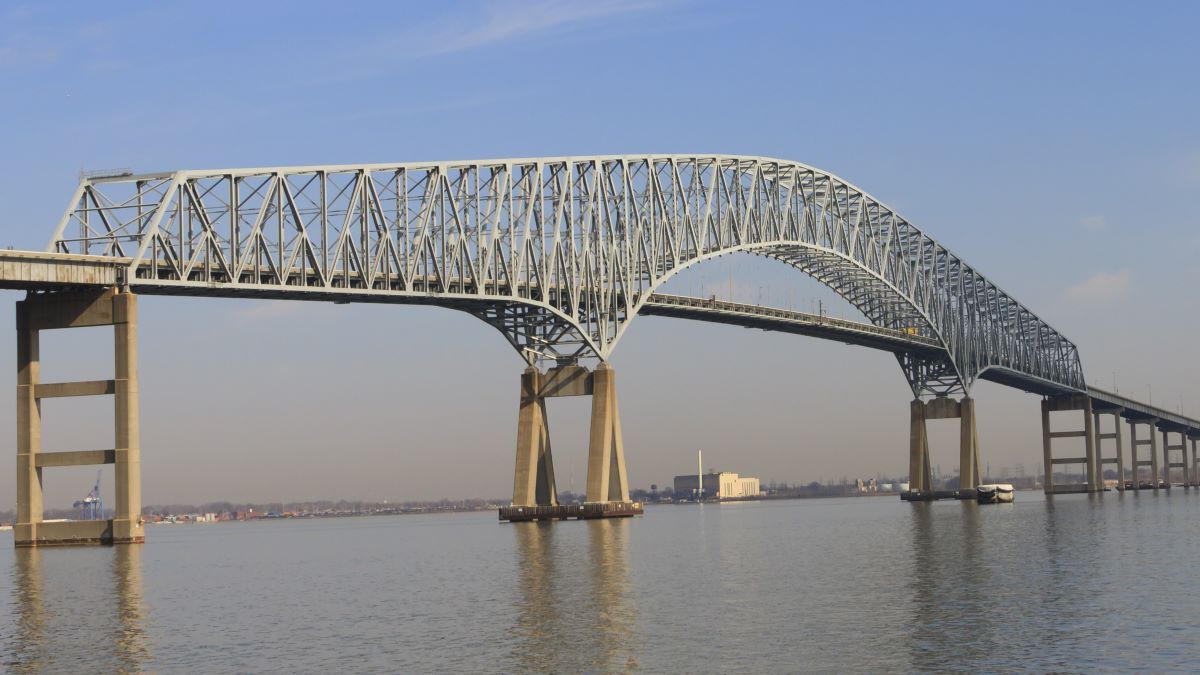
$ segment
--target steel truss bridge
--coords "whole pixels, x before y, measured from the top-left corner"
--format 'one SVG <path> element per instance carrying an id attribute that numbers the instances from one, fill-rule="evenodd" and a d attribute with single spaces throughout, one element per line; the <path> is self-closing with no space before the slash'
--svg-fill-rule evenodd
<path id="1" fill-rule="evenodd" d="M 1200 435 L 1200 422 L 1087 387 L 1076 345 L 958 256 L 871 195 L 833 174 L 800 163 L 770 158 L 718 155 L 629 155 L 388 164 L 259 168 L 95 176 L 81 180 L 44 253 L 9 252 L 0 257 L 4 287 L 31 289 L 30 301 L 70 289 L 110 287 L 126 293 L 437 305 L 470 313 L 498 329 L 529 364 L 523 395 L 514 505 L 555 506 L 543 398 L 555 395 L 593 395 L 593 446 L 598 425 L 608 429 L 606 473 L 626 479 L 609 359 L 634 316 L 652 314 L 720 322 L 829 338 L 894 352 L 915 397 L 910 481 L 915 493 L 930 493 L 924 422 L 931 416 L 963 419 L 963 476 L 979 472 L 970 389 L 979 378 L 1042 394 L 1048 490 L 1054 464 L 1078 461 L 1087 465 L 1089 491 L 1100 488 L 1100 442 L 1113 436 L 1094 431 L 1051 432 L 1047 418 L 1053 410 L 1084 410 L 1087 418 L 1108 410 L 1192 437 Z M 717 256 L 744 252 L 780 261 L 828 286 L 863 314 L 866 322 L 852 322 L 736 303 L 664 295 L 657 291 L 676 273 Z M 1054 460 L 1049 449 L 1053 437 L 1087 435 L 1088 457 Z M 589 478 L 589 501 L 628 501 L 599 482 L 593 495 Z"/>

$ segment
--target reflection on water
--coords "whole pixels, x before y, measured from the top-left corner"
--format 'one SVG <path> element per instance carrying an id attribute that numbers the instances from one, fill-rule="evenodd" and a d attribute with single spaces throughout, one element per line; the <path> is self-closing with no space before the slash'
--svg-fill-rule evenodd
<path id="1" fill-rule="evenodd" d="M 589 553 L 591 560 L 591 611 L 595 612 L 595 641 L 597 655 L 590 661 L 602 670 L 631 670 L 637 666 L 633 641 L 636 634 L 634 628 L 637 617 L 636 608 L 631 598 L 629 580 L 628 542 L 630 518 L 593 520 L 587 522 L 589 538 Z"/>
<path id="2" fill-rule="evenodd" d="M 15 623 L 6 644 L 5 667 L 15 672 L 41 672 L 48 669 L 111 672 L 139 672 L 146 669 L 151 656 L 146 635 L 146 611 L 143 600 L 141 546 L 118 546 L 80 549 L 43 550 L 22 548 L 13 551 L 11 598 Z M 104 566 L 106 556 L 111 563 Z"/>
<path id="3" fill-rule="evenodd" d="M 1016 504 L 981 505 L 948 501 L 920 505 L 870 498 L 760 502 L 715 506 L 654 506 L 644 518 L 499 525 L 492 513 L 253 523 L 157 529 L 146 546 L 13 550 L 8 537 L 0 538 L 0 672 L 55 672 L 652 672 L 1172 671 L 1187 668 L 1200 650 L 1200 614 L 1188 605 L 1200 551 L 1200 490 L 1173 490 L 1168 494 L 1058 496 L 1021 493 Z"/>
<path id="4" fill-rule="evenodd" d="M 17 549 L 12 574 L 12 589 L 17 631 L 12 637 L 8 655 L 5 660 L 7 666 L 17 672 L 35 672 L 39 662 L 38 653 L 45 641 L 45 612 L 42 591 L 43 586 L 40 563 L 41 550 L 36 549 Z"/>
<path id="5" fill-rule="evenodd" d="M 146 634 L 146 611 L 143 598 L 142 567 L 142 546 L 126 545 L 114 547 L 113 567 L 120 629 L 116 641 L 116 660 L 121 670 L 127 672 L 140 670 L 140 664 L 150 663 L 150 651 Z"/>
<path id="6" fill-rule="evenodd" d="M 630 593 L 628 544 L 630 519 L 600 519 L 569 525 L 561 523 L 516 523 L 511 526 L 517 540 L 515 548 L 519 593 L 516 599 L 516 623 L 512 629 L 514 643 L 511 655 L 519 670 L 526 672 L 603 672 L 626 671 L 636 668 L 634 643 L 637 612 Z M 580 547 L 578 538 L 563 536 L 565 526 L 586 528 L 587 547 Z"/>
<path id="7" fill-rule="evenodd" d="M 910 625 L 908 642 L 910 663 L 913 669 L 946 668 L 955 663 L 976 662 L 987 657 L 997 647 L 993 627 L 997 621 L 1010 621 L 1012 617 L 993 611 L 990 595 L 995 593 L 989 557 L 995 558 L 1008 543 L 984 539 L 980 507 L 971 500 L 953 506 L 954 511 L 929 503 L 912 503 L 911 530 L 912 565 L 909 585 L 911 596 Z"/>

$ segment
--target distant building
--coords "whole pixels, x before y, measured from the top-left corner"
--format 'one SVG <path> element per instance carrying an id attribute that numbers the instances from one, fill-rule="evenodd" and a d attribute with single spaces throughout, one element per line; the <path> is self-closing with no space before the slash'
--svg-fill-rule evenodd
<path id="1" fill-rule="evenodd" d="M 728 472 L 711 472 L 703 475 L 703 489 L 705 497 L 716 497 L 723 499 L 754 497 L 760 495 L 760 479 L 750 477 L 740 477 L 738 473 Z M 697 474 L 676 476 L 674 480 L 674 491 L 678 494 L 690 495 L 694 493 L 697 487 Z"/>
<path id="2" fill-rule="evenodd" d="M 856 479 L 856 490 L 860 493 L 874 493 L 879 491 L 876 478 L 872 478 L 864 482 L 862 479 Z"/>

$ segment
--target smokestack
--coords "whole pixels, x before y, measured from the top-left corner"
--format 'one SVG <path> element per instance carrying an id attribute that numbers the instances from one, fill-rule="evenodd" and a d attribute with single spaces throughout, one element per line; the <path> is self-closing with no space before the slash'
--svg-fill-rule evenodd
<path id="1" fill-rule="evenodd" d="M 697 492 L 698 498 L 702 498 L 703 494 L 703 485 L 702 478 L 703 474 L 702 457 L 702 450 L 698 450 L 698 472 L 697 476 L 698 480 L 698 490 Z"/>

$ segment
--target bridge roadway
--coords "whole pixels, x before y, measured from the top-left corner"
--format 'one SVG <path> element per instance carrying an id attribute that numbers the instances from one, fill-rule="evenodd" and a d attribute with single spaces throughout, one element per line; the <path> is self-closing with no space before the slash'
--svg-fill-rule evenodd
<path id="1" fill-rule="evenodd" d="M 639 314 L 687 319 L 816 337 L 901 354 L 931 355 L 943 351 L 937 340 L 910 331 L 898 330 L 816 314 L 752 304 L 659 293 L 652 293 Z M 69 288 L 105 288 L 123 284 L 131 258 L 26 251 L 0 250 L 0 288 L 41 291 Z M 216 287 L 207 292 L 190 291 L 199 295 L 355 302 L 423 303 L 426 299 L 390 295 L 384 298 L 353 289 L 337 289 L 332 292 L 306 287 L 283 287 L 268 291 Z M 1157 421 L 1192 434 L 1200 434 L 1200 420 L 1088 385 L 1087 393 L 1097 408 L 1121 408 L 1128 415 Z M 1041 395 L 1077 394 L 1081 392 L 1049 383 L 1023 380 L 986 371 L 979 377 Z M 180 289 L 130 277 L 131 289 L 138 294 L 179 295 Z"/>
<path id="2" fill-rule="evenodd" d="M 1086 385 L 1076 345 L 942 244 L 863 190 L 828 172 L 789 160 L 733 155 L 629 155 L 207 170 L 84 177 L 44 252 L 0 251 L 0 287 L 30 291 L 17 305 L 17 546 L 142 541 L 137 370 L 137 299 L 141 294 L 433 305 L 468 312 L 500 331 L 528 365 L 521 378 L 512 506 L 501 510 L 502 520 L 629 516 L 641 508 L 630 501 L 611 355 L 630 322 L 638 315 L 659 315 L 807 335 L 894 353 L 912 391 L 907 500 L 935 499 L 926 420 L 959 419 L 959 498 L 971 498 L 982 477 L 972 385 L 981 378 L 1041 395 L 1045 492 L 1103 492 L 1104 465 L 1115 465 L 1118 489 L 1200 484 L 1200 421 Z M 867 321 L 855 322 L 767 307 L 658 293 L 676 273 L 727 253 L 768 257 L 824 284 L 863 314 Z M 115 464 L 116 516 L 106 522 L 42 523 L 42 469 L 99 463 Z M 544 399 L 559 396 L 591 396 L 586 509 L 558 505 Z M 114 377 L 109 381 L 41 383 L 39 337 L 41 330 L 103 325 L 114 326 Z M 46 397 L 114 395 L 114 437 L 111 449 L 42 453 L 40 401 Z M 1061 465 L 1083 466 L 1084 484 L 1062 484 Z M 1061 428 L 1069 412 L 1080 424 Z"/>
<path id="3" fill-rule="evenodd" d="M 654 315 L 727 324 L 770 331 L 778 331 L 827 339 L 897 353 L 926 353 L 941 350 L 936 340 L 906 332 L 822 315 L 744 303 L 657 293 L 652 295 L 640 313 L 644 315 Z M 1200 433 L 1200 421 L 1166 409 L 1150 405 L 1124 396 L 1089 386 L 1086 391 L 1096 408 L 1119 408 L 1142 419 L 1155 419 L 1162 425 L 1168 425 L 1189 433 Z M 1029 383 L 1006 376 L 994 376 L 986 370 L 980 377 L 1037 394 L 1052 395 L 1081 393 L 1066 388 L 1049 386 L 1044 383 Z"/>

